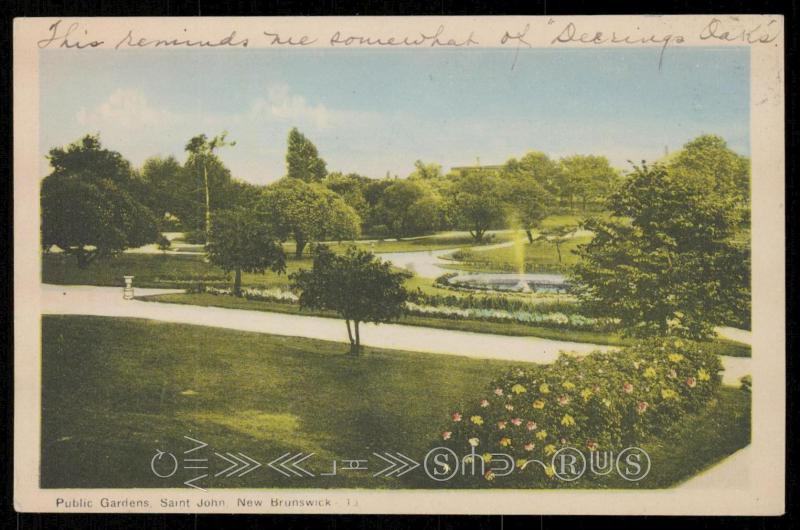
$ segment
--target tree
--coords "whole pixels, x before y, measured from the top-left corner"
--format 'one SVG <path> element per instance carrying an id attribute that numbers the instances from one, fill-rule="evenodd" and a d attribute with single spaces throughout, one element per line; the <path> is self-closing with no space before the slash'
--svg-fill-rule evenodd
<path id="1" fill-rule="evenodd" d="M 191 161 L 195 162 L 202 174 L 205 204 L 204 230 L 206 235 L 206 241 L 208 241 L 211 228 L 211 187 L 209 177 L 209 165 L 212 161 L 217 162 L 215 155 L 215 151 L 219 148 L 227 146 L 235 146 L 236 142 L 229 142 L 226 140 L 227 132 L 223 132 L 209 140 L 205 134 L 201 134 L 190 139 L 184 148 L 189 154 Z"/>
<path id="2" fill-rule="evenodd" d="M 241 295 L 241 272 L 262 273 L 268 269 L 280 273 L 285 272 L 285 258 L 282 246 L 276 237 L 271 226 L 251 210 L 243 208 L 215 212 L 210 241 L 207 243 L 206 249 L 210 262 L 218 266 L 227 273 L 234 271 L 233 293 L 237 296 Z"/>
<path id="3" fill-rule="evenodd" d="M 636 167 L 628 180 L 608 198 L 608 205 L 614 217 L 605 221 L 590 217 L 585 226 L 594 233 L 593 240 L 577 249 L 581 259 L 571 272 L 577 293 L 587 308 L 618 318 L 629 333 L 635 335 L 674 334 L 701 339 L 713 335 L 713 326 L 725 320 L 729 314 L 749 306 L 749 249 L 735 241 L 736 213 L 733 200 L 711 193 L 701 179 L 687 178 L 660 165 L 650 166 Z"/>
<path id="4" fill-rule="evenodd" d="M 565 189 L 565 193 L 570 202 L 570 207 L 574 207 L 574 198 L 577 197 L 581 202 L 582 210 L 586 210 L 587 204 L 603 197 L 609 193 L 619 177 L 618 173 L 610 164 L 607 158 L 603 156 L 587 155 L 575 155 L 561 159 L 563 169 L 562 173 Z"/>
<path id="5" fill-rule="evenodd" d="M 310 184 L 296 178 L 285 178 L 265 188 L 258 209 L 274 226 L 276 234 L 283 240 L 292 237 L 296 243 L 295 256 L 300 259 L 307 244 L 329 238 L 340 241 L 358 237 L 360 230 L 360 220 L 356 212 L 337 195 L 319 184 Z"/>
<path id="6" fill-rule="evenodd" d="M 369 215 L 370 206 L 367 201 L 364 194 L 366 188 L 371 180 L 367 177 L 355 173 L 343 174 L 339 172 L 332 172 L 327 175 L 323 182 L 326 187 L 338 195 L 352 208 L 353 208 L 362 220 L 366 220 Z"/>
<path id="7" fill-rule="evenodd" d="M 452 217 L 457 226 L 468 230 L 471 236 L 478 242 L 482 241 L 486 231 L 491 228 L 502 224 L 505 220 L 504 203 L 501 193 L 501 186 L 500 179 L 491 173 L 477 172 L 467 172 L 457 176 L 451 183 L 449 202 Z"/>
<path id="8" fill-rule="evenodd" d="M 351 247 L 342 255 L 336 255 L 324 245 L 318 245 L 314 252 L 313 269 L 302 269 L 290 275 L 293 288 L 299 292 L 301 308 L 329 310 L 337 313 L 346 321 L 351 355 L 358 356 L 361 350 L 360 322 L 382 323 L 398 318 L 402 313 L 408 294 L 404 287 L 404 282 L 411 274 L 404 272 L 394 272 L 389 263 L 378 260 L 372 253 Z"/>
<path id="9" fill-rule="evenodd" d="M 548 204 L 552 201 L 552 197 L 540 183 L 532 176 L 516 174 L 510 176 L 504 181 L 505 187 L 504 191 L 505 199 L 509 209 L 509 214 L 525 232 L 530 244 L 534 241 L 532 230 L 537 227 L 547 215 L 549 209 Z"/>
<path id="10" fill-rule="evenodd" d="M 391 234 L 398 239 L 423 233 L 434 229 L 439 225 L 440 213 L 440 207 L 438 202 L 427 188 L 413 180 L 398 180 L 386 187 L 378 203 L 379 215 Z"/>
<path id="11" fill-rule="evenodd" d="M 554 245 L 557 253 L 558 263 L 561 264 L 562 260 L 561 245 L 569 240 L 577 229 L 575 226 L 564 225 L 551 228 L 542 232 L 544 239 Z"/>
<path id="12" fill-rule="evenodd" d="M 326 165 L 323 159 L 319 157 L 316 146 L 301 133 L 297 128 L 293 128 L 289 133 L 288 138 L 288 145 L 286 158 L 287 168 L 287 176 L 291 178 L 296 178 L 308 182 L 318 182 L 324 179 L 326 175 Z"/>
<path id="13" fill-rule="evenodd" d="M 46 249 L 55 244 L 66 253 L 75 255 L 79 267 L 84 268 L 97 257 L 107 257 L 128 248 L 156 242 L 159 235 L 156 218 L 151 211 L 134 196 L 135 185 L 130 165 L 119 153 L 103 149 L 98 136 L 88 136 L 64 148 L 55 148 L 50 151 L 50 160 L 54 171 L 43 180 L 41 191 L 42 231 L 42 244 Z"/>
<path id="14" fill-rule="evenodd" d="M 145 160 L 140 173 L 147 190 L 145 203 L 161 221 L 168 214 L 179 215 L 187 209 L 187 202 L 191 201 L 191 195 L 183 184 L 182 179 L 183 167 L 173 156 L 165 158 L 152 157 Z"/>
<path id="15" fill-rule="evenodd" d="M 721 196 L 722 200 L 734 200 L 743 223 L 749 221 L 750 177 L 750 160 L 746 157 L 740 155 L 729 149 L 724 139 L 715 135 L 702 135 L 689 142 L 669 160 L 669 167 L 671 172 L 683 178 L 696 180 L 706 187 L 707 192 Z"/>
<path id="16" fill-rule="evenodd" d="M 433 180 L 442 177 L 442 167 L 440 164 L 432 163 L 426 163 L 420 160 L 414 162 L 415 170 L 407 177 L 411 180 Z"/>

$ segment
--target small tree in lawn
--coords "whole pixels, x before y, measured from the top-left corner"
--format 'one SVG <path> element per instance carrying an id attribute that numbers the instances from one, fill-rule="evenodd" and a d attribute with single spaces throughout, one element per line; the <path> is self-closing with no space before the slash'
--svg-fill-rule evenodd
<path id="1" fill-rule="evenodd" d="M 281 245 L 276 238 L 271 227 L 250 210 L 241 208 L 233 210 L 224 210 L 215 214 L 211 228 L 211 238 L 206 247 L 210 262 L 229 272 L 234 271 L 234 281 L 233 290 L 236 297 L 241 294 L 241 272 L 262 273 L 268 269 L 277 272 L 285 272 L 285 256 Z"/>
<path id="2" fill-rule="evenodd" d="M 562 260 L 561 245 L 568 241 L 573 237 L 578 227 L 566 225 L 567 226 L 560 226 L 545 230 L 541 232 L 546 241 L 552 243 L 555 247 L 557 253 L 558 263 L 561 264 Z"/>
<path id="3" fill-rule="evenodd" d="M 382 323 L 398 318 L 402 313 L 408 294 L 403 284 L 409 273 L 392 271 L 390 264 L 378 260 L 372 253 L 351 247 L 342 255 L 334 254 L 326 245 L 318 245 L 315 250 L 312 270 L 302 269 L 290 276 L 293 288 L 300 292 L 300 308 L 320 309 L 334 311 L 345 319 L 350 343 L 350 354 L 356 356 L 361 352 L 359 323 L 364 322 Z"/>

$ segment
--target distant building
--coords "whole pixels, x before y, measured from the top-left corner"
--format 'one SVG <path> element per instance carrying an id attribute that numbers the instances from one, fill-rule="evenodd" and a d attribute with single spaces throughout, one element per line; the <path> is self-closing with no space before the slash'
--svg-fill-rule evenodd
<path id="1" fill-rule="evenodd" d="M 502 169 L 504 165 L 481 165 L 480 158 L 476 158 L 476 165 L 468 166 L 455 166 L 451 167 L 451 171 L 454 172 L 464 173 L 477 172 L 498 171 Z"/>

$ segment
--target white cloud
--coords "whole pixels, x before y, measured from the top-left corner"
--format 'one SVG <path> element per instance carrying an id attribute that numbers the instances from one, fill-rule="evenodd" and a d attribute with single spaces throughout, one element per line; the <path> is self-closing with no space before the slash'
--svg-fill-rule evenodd
<path id="1" fill-rule="evenodd" d="M 312 104 L 307 101 L 304 96 L 291 93 L 287 85 L 274 85 L 267 88 L 267 98 L 258 98 L 254 101 L 251 112 L 254 118 L 265 114 L 269 117 L 285 121 L 294 122 L 298 121 L 306 124 L 310 124 L 319 129 L 326 129 L 333 125 L 333 113 L 323 103 Z"/>
<path id="2" fill-rule="evenodd" d="M 152 106 L 141 91 L 134 89 L 116 89 L 105 101 L 88 111 L 84 106 L 77 112 L 76 119 L 79 125 L 94 128 L 101 128 L 112 125 L 128 129 L 140 127 L 149 127 L 162 126 L 172 121 L 174 117 L 169 111 Z"/>

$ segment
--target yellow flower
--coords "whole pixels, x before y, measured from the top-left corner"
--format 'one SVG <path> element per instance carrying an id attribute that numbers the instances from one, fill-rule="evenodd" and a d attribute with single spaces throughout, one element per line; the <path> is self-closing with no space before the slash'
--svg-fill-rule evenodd
<path id="1" fill-rule="evenodd" d="M 561 421 L 561 425 L 566 426 L 571 426 L 575 425 L 575 421 L 573 417 L 567 414 L 568 415 L 564 415 Z"/>
<path id="2" fill-rule="evenodd" d="M 475 416 L 471 416 L 470 421 L 475 424 L 478 425 L 482 425 L 484 422 L 481 416 L 477 415 L 473 415 Z"/>
<path id="3" fill-rule="evenodd" d="M 555 445 L 551 444 L 549 444 L 544 447 L 544 451 L 545 455 L 549 456 L 555 453 L 556 449 Z"/>
<path id="4" fill-rule="evenodd" d="M 542 394 L 546 394 L 550 392 L 549 386 L 547 383 L 543 383 L 539 386 L 539 390 Z"/>
<path id="5" fill-rule="evenodd" d="M 562 384 L 562 386 L 564 389 L 571 390 L 575 388 L 575 385 L 571 382 L 567 381 Z"/>
<path id="6" fill-rule="evenodd" d="M 511 445 L 511 439 L 507 437 L 502 437 L 499 442 L 501 446 L 507 447 Z"/>
<path id="7" fill-rule="evenodd" d="M 705 369 L 701 368 L 698 372 L 698 379 L 701 381 L 709 381 L 710 379 L 710 375 Z"/>
<path id="8" fill-rule="evenodd" d="M 547 432 L 543 430 L 541 431 L 539 431 L 536 433 L 536 437 L 540 440 L 544 440 L 547 436 Z"/>
<path id="9" fill-rule="evenodd" d="M 668 355 L 668 360 L 674 363 L 675 363 L 679 362 L 684 359 L 684 355 L 677 353 L 673 353 Z"/>
<path id="10" fill-rule="evenodd" d="M 488 453 L 484 453 L 482 456 L 484 462 L 487 463 L 491 462 L 492 458 L 492 454 L 487 452 Z"/>
<path id="11" fill-rule="evenodd" d="M 533 402 L 533 408 L 538 409 L 543 409 L 545 405 L 545 402 L 542 400 L 538 400 L 538 399 Z"/>
<path id="12" fill-rule="evenodd" d="M 524 393 L 527 390 L 523 385 L 519 384 L 515 384 L 511 389 L 513 393 L 518 394 Z"/>
<path id="13" fill-rule="evenodd" d="M 516 468 L 521 469 L 525 469 L 528 463 L 528 460 L 520 458 L 516 460 L 515 464 Z"/>
<path id="14" fill-rule="evenodd" d="M 605 397 L 602 401 L 604 405 L 608 408 L 611 407 L 611 403 L 612 404 L 610 400 L 606 398 Z"/>
<path id="15" fill-rule="evenodd" d="M 663 399 L 677 399 L 678 397 L 678 393 L 671 389 L 662 389 L 661 391 L 661 395 Z"/>
<path id="16" fill-rule="evenodd" d="M 657 374 L 656 375 L 656 370 L 652 367 L 650 367 L 645 370 L 644 375 L 647 378 L 655 378 Z"/>
<path id="17" fill-rule="evenodd" d="M 592 390 L 591 390 L 587 388 L 587 389 L 582 390 L 580 395 L 585 400 L 583 401 L 588 401 L 593 394 Z"/>
<path id="18" fill-rule="evenodd" d="M 550 478 L 554 477 L 555 473 L 555 471 L 552 465 L 547 465 L 545 468 L 545 474 Z"/>
<path id="19" fill-rule="evenodd" d="M 673 344 L 674 344 L 674 347 L 679 348 L 683 347 L 683 343 L 680 339 L 676 339 Z"/>

